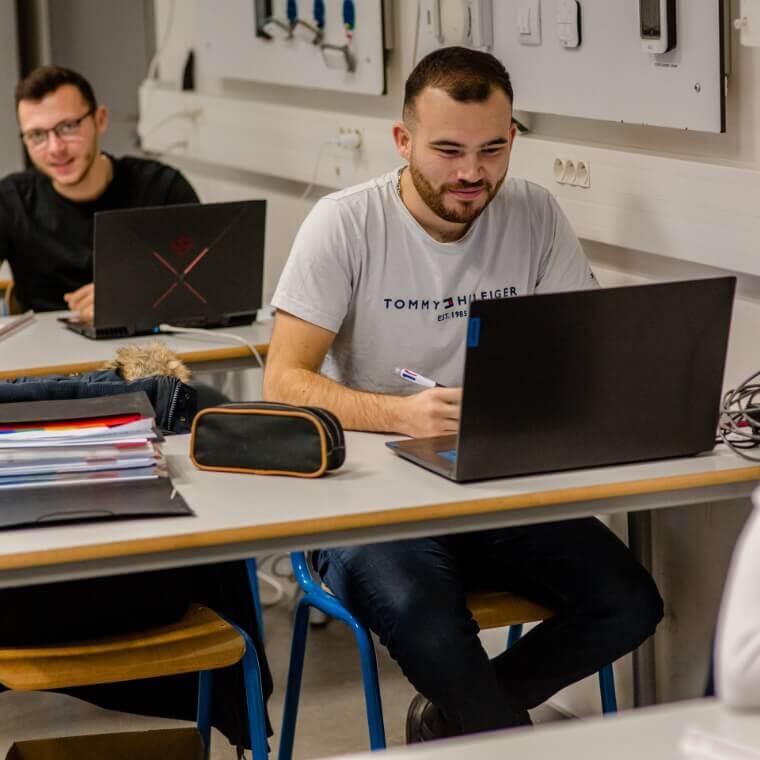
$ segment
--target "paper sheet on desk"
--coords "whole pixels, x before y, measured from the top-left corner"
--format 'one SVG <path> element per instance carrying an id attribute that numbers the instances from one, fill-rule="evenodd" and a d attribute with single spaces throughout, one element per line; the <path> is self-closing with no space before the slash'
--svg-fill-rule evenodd
<path id="1" fill-rule="evenodd" d="M 153 436 L 154 423 L 152 418 L 146 418 L 115 426 L 104 425 L 67 428 L 45 427 L 41 425 L 33 429 L 7 430 L 0 430 L 0 447 L 11 447 L 27 445 L 44 446 L 56 445 L 62 441 L 66 443 L 84 440 L 91 444 L 100 443 L 108 443 L 118 440 L 135 437 L 148 438 Z"/>
<path id="2" fill-rule="evenodd" d="M 689 760 L 760 760 L 760 749 L 753 748 L 722 736 L 710 733 L 695 727 L 689 727 L 679 742 L 679 748 L 681 755 Z"/>

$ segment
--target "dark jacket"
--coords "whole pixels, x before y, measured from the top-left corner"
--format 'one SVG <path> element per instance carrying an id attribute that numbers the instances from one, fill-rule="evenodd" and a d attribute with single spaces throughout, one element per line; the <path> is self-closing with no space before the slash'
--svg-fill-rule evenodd
<path id="1" fill-rule="evenodd" d="M 0 403 L 45 400 L 62 400 L 145 391 L 155 411 L 157 426 L 165 433 L 188 433 L 197 410 L 197 391 L 174 377 L 153 376 L 127 382 L 115 370 L 101 370 L 79 375 L 52 375 L 37 377 L 21 377 L 0 383 Z"/>

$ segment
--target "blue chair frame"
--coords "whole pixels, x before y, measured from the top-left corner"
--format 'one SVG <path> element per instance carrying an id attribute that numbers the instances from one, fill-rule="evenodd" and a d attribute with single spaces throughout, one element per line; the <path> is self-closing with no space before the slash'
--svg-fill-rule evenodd
<path id="1" fill-rule="evenodd" d="M 263 612 L 260 594 L 260 590 L 257 572 L 257 562 L 255 558 L 251 558 L 246 561 L 246 569 L 253 600 L 257 623 L 262 644 L 265 643 L 265 636 Z"/>
<path id="2" fill-rule="evenodd" d="M 351 629 L 358 643 L 369 731 L 370 747 L 373 751 L 386 748 L 385 734 L 375 652 L 373 643 L 368 631 L 354 617 L 336 597 L 323 589 L 313 578 L 304 552 L 295 552 L 290 555 L 296 579 L 303 592 L 296 608 L 288 678 L 285 697 L 278 760 L 290 760 L 292 755 L 309 620 L 309 609 L 313 607 L 343 622 Z"/>
<path id="3" fill-rule="evenodd" d="M 353 632 L 359 645 L 360 656 L 371 750 L 375 751 L 386 747 L 382 709 L 374 647 L 369 633 L 334 595 L 328 592 L 315 581 L 304 552 L 292 552 L 291 559 L 295 577 L 304 594 L 296 609 L 290 662 L 285 699 L 278 760 L 291 760 L 292 754 L 308 627 L 309 608 L 314 607 L 329 615 L 346 623 Z M 618 712 L 612 664 L 608 664 L 598 671 L 602 709 L 604 714 Z M 507 647 L 511 647 L 522 636 L 523 625 L 511 625 L 508 632 Z"/>
<path id="4" fill-rule="evenodd" d="M 251 745 L 254 760 L 266 760 L 269 752 L 260 667 L 256 650 L 248 634 L 236 624 L 228 620 L 245 642 L 245 651 L 242 660 Z M 204 743 L 204 758 L 208 760 L 210 751 L 211 725 L 211 702 L 213 683 L 213 671 L 199 671 L 199 682 L 196 720 L 199 732 Z M 257 567 L 255 559 L 248 559 L 246 563 L 246 569 L 255 609 L 258 627 L 263 641 L 263 621 L 257 576 Z"/>
<path id="5" fill-rule="evenodd" d="M 614 675 L 612 664 L 607 664 L 598 671 L 598 676 L 602 709 L 603 714 L 617 713 L 617 705 Z M 520 624 L 510 626 L 508 634 L 507 645 L 509 649 L 522 636 L 523 626 Z"/>

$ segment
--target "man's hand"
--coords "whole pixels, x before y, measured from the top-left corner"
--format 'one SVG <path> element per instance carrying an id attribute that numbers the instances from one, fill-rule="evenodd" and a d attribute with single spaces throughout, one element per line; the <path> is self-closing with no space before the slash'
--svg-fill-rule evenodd
<path id="1" fill-rule="evenodd" d="M 404 397 L 400 401 L 399 407 L 401 412 L 398 426 L 398 432 L 417 438 L 452 434 L 458 431 L 461 409 L 462 388 L 432 388 L 416 394 Z"/>
<path id="2" fill-rule="evenodd" d="M 65 294 L 64 298 L 70 310 L 78 312 L 80 319 L 85 322 L 92 322 L 94 315 L 94 282 L 81 287 L 73 292 Z"/>

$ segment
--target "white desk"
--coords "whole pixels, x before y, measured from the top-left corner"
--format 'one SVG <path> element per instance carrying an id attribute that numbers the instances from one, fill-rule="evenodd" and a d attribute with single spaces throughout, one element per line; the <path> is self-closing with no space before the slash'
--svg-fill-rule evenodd
<path id="1" fill-rule="evenodd" d="M 66 329 L 56 318 L 69 312 L 50 312 L 36 315 L 34 322 L 0 341 L 0 381 L 26 375 L 68 374 L 95 370 L 114 356 L 117 349 L 131 343 L 146 343 L 158 337 L 187 364 L 196 370 L 227 369 L 257 366 L 247 346 L 209 335 L 195 334 L 147 336 L 115 340 L 92 340 Z M 262 355 L 266 353 L 271 335 L 272 321 L 224 330 L 241 336 L 253 344 Z"/>
<path id="2" fill-rule="evenodd" d="M 382 754 L 388 760 L 490 760 L 497 758 L 520 760 L 673 760 L 695 758 L 702 760 L 748 760 L 755 757 L 760 758 L 760 714 L 731 712 L 715 700 L 698 700 L 625 712 L 614 716 L 578 721 L 564 721 L 535 728 L 519 729 L 392 750 Z M 742 755 L 738 749 L 734 754 L 682 754 L 679 748 L 682 739 L 689 729 L 695 729 L 714 746 L 733 746 L 746 749 Z M 368 760 L 377 754 L 362 753 L 341 756 L 341 760 Z"/>
<path id="3" fill-rule="evenodd" d="M 462 531 L 703 502 L 748 497 L 760 475 L 760 468 L 723 449 L 698 457 L 466 484 L 456 484 L 396 457 L 383 444 L 392 437 L 363 433 L 347 434 L 347 463 L 337 472 L 317 480 L 201 472 L 193 467 L 187 456 L 188 436 L 169 438 L 166 448 L 170 470 L 177 487 L 197 516 L 41 528 L 0 532 L 0 587 L 248 557 L 268 552 Z"/>

